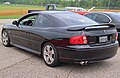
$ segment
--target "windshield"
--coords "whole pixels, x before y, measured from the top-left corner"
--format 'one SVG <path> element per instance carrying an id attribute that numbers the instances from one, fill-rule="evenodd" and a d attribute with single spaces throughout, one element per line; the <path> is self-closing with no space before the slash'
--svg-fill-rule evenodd
<path id="1" fill-rule="evenodd" d="M 120 13 L 112 13 L 112 17 L 113 17 L 118 21 L 120 22 Z"/>
<path id="2" fill-rule="evenodd" d="M 58 19 L 64 22 L 65 23 L 69 26 L 76 25 L 94 25 L 99 24 L 94 21 L 84 16 L 78 14 L 72 13 L 61 13 L 59 14 L 55 14 L 51 15 Z"/>

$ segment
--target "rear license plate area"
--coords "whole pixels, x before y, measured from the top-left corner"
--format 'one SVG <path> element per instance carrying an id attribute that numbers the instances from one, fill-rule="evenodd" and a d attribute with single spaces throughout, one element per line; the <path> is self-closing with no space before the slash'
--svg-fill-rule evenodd
<path id="1" fill-rule="evenodd" d="M 108 42 L 108 36 L 100 36 L 99 39 L 99 43 L 103 43 Z"/>

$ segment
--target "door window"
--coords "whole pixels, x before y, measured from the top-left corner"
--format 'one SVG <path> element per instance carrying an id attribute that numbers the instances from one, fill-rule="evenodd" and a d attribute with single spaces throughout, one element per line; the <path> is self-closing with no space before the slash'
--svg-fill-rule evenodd
<path id="1" fill-rule="evenodd" d="M 29 26 L 32 26 L 34 23 L 38 15 L 34 14 L 36 15 L 30 15 L 26 16 L 21 19 L 20 18 L 19 25 Z"/>

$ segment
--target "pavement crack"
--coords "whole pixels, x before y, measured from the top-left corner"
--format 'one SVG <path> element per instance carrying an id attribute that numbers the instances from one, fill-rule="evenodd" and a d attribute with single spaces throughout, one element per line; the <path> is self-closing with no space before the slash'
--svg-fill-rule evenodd
<path id="1" fill-rule="evenodd" d="M 69 72 L 66 78 L 69 78 L 70 73 L 71 74 L 74 69 L 73 67 Z"/>
<path id="2" fill-rule="evenodd" d="M 3 68 L 1 69 L 0 70 L 1 71 L 8 69 L 16 65 L 26 61 L 34 57 L 34 56 L 27 58 L 18 62 L 11 65 Z"/>

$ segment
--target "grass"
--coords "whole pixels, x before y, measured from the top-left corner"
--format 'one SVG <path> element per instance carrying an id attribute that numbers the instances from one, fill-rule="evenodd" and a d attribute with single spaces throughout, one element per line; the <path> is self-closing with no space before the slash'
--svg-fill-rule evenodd
<path id="1" fill-rule="evenodd" d="M 0 16 L 0 19 L 17 19 L 21 17 L 23 15 L 15 15 L 11 16 Z"/>
<path id="2" fill-rule="evenodd" d="M 0 11 L 5 10 L 28 10 L 33 9 L 40 10 L 44 10 L 46 8 L 42 6 L 37 6 L 29 5 L 25 5 L 13 4 L 8 5 L 2 4 L 0 4 Z"/>
<path id="3" fill-rule="evenodd" d="M 42 6 L 40 6 L 26 5 L 12 4 L 8 5 L 2 4 L 0 4 L 0 12 L 1 16 L 0 14 L 0 19 L 15 19 L 21 17 L 19 16 L 23 16 L 19 13 L 17 14 L 16 12 L 16 15 L 12 15 L 14 14 L 14 11 L 18 11 L 31 10 L 43 10 L 46 8 Z M 12 11 L 13 14 L 11 14 Z M 8 10 L 8 14 L 7 12 Z M 26 13 L 27 13 L 27 12 L 26 11 Z M 25 13 L 24 12 L 24 14 L 25 14 Z"/>
<path id="4" fill-rule="evenodd" d="M 45 6 L 39 6 L 27 5 L 13 4 L 8 5 L 4 4 L 0 4 L 0 19 L 14 19 L 18 18 L 22 15 L 26 14 L 27 12 L 27 10 L 45 10 Z M 60 7 L 60 8 L 57 9 L 64 9 Z"/>

